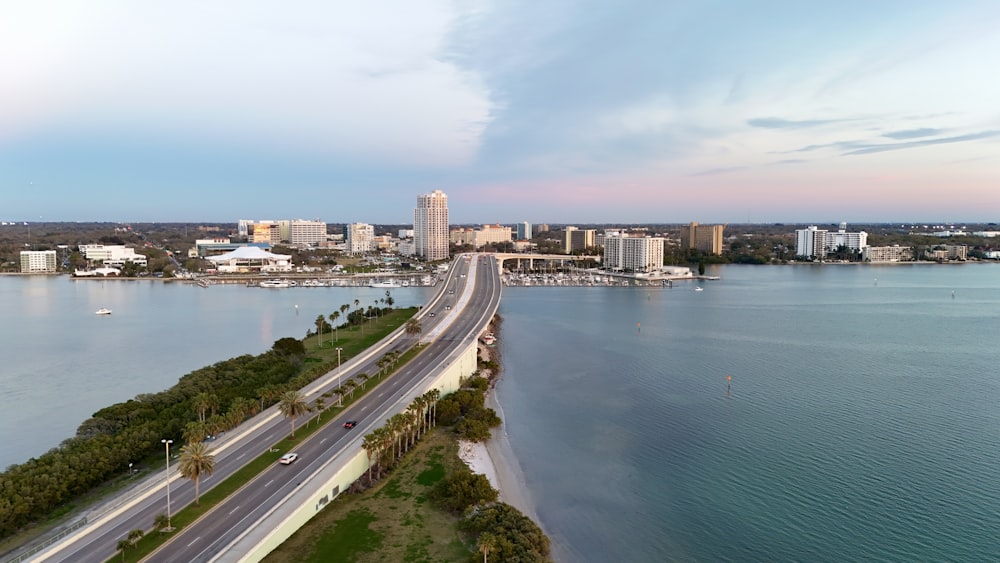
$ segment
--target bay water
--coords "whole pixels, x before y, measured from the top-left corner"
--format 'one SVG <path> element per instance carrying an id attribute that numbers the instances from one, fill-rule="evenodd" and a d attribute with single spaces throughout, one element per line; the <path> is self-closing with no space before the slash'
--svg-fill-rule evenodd
<path id="1" fill-rule="evenodd" d="M 508 437 L 559 561 L 608 561 L 1000 561 L 1000 265 L 965 265 L 720 267 L 707 271 L 719 281 L 677 283 L 672 289 L 612 288 L 505 288 L 500 313 L 503 319 L 499 348 L 504 371 L 496 392 L 507 422 Z"/>
<path id="2" fill-rule="evenodd" d="M 0 469 L 39 455 L 74 435 L 80 423 L 105 406 L 169 388 L 189 372 L 239 355 L 263 353 L 282 337 L 303 338 L 309 330 L 315 330 L 315 319 L 357 299 L 362 307 L 375 306 L 375 300 L 385 296 L 386 289 L 359 287 L 311 287 L 272 289 L 218 284 L 207 288 L 181 282 L 110 280 L 73 280 L 64 276 L 0 276 L 0 400 Z M 423 305 L 435 288 L 409 287 L 390 290 L 397 307 Z M 99 308 L 112 309 L 112 315 L 95 315 Z"/>
<path id="3" fill-rule="evenodd" d="M 504 372 L 496 392 L 505 416 L 507 434 L 558 561 L 1000 561 L 1000 265 L 967 265 L 709 267 L 719 281 L 677 283 L 672 289 L 581 287 L 504 288 L 499 350 Z M 40 454 L 73 434 L 79 423 L 103 406 L 169 387 L 189 371 L 238 355 L 263 352 L 279 337 L 303 337 L 316 318 L 356 299 L 367 306 L 385 290 L 364 288 L 299 288 L 279 290 L 175 283 L 73 280 L 62 277 L 7 277 L 0 277 L 2 363 L 0 367 L 0 468 Z M 400 307 L 425 303 L 432 288 L 402 288 L 391 291 Z M 101 306 L 114 310 L 109 318 L 93 314 Z"/>

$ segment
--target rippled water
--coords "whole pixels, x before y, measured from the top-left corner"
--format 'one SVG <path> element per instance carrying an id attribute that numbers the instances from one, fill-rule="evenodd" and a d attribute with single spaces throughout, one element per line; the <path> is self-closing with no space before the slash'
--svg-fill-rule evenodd
<path id="1" fill-rule="evenodd" d="M 0 344 L 0 397 L 5 405 L 0 411 L 0 469 L 38 455 L 72 436 L 80 423 L 101 407 L 168 388 L 189 372 L 235 356 L 266 352 L 279 337 L 304 337 L 320 313 L 326 315 L 357 298 L 365 308 L 386 294 L 383 288 L 318 288 L 262 289 L 234 285 L 205 288 L 178 282 L 73 280 L 66 277 L 0 276 Z M 425 303 L 432 288 L 399 288 L 391 291 L 398 307 Z M 93 314 L 102 306 L 113 310 L 109 317 Z"/>
<path id="2" fill-rule="evenodd" d="M 856 266 L 723 267 L 711 272 L 723 277 L 696 293 L 693 282 L 670 289 L 580 288 L 506 288 L 501 306 L 503 321 L 500 349 L 505 372 L 497 393 L 506 415 L 510 441 L 522 465 L 541 518 L 563 561 L 999 561 L 1000 549 L 1000 265 L 858 267 Z"/>

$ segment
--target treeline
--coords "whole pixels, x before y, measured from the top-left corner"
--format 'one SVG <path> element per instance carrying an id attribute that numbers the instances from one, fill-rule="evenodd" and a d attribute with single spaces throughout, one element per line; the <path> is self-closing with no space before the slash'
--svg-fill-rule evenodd
<path id="1" fill-rule="evenodd" d="M 131 463 L 143 460 L 162 452 L 161 439 L 194 440 L 232 428 L 248 417 L 273 404 L 284 391 L 301 387 L 335 367 L 335 362 L 311 363 L 304 367 L 305 348 L 302 342 L 293 338 L 282 338 L 267 352 L 256 356 L 244 355 L 197 370 L 181 378 L 177 385 L 165 391 L 139 395 L 134 399 L 101 409 L 80 425 L 76 435 L 44 454 L 19 465 L 13 465 L 0 475 L 0 537 L 6 537 L 33 521 L 51 514 L 62 505 L 125 471 Z"/>

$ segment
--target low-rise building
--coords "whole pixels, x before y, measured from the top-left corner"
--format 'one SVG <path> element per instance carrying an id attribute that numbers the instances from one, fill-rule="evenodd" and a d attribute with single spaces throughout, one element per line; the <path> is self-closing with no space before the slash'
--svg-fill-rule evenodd
<path id="1" fill-rule="evenodd" d="M 909 261 L 913 261 L 913 248 L 906 246 L 893 245 L 895 246 L 866 246 L 862 251 L 862 257 L 864 261 L 875 263 L 885 263 Z"/>
<path id="2" fill-rule="evenodd" d="M 120 267 L 129 262 L 144 267 L 147 265 L 147 259 L 145 255 L 137 254 L 134 249 L 123 245 L 110 245 L 93 244 L 89 245 L 80 245 L 79 250 L 86 260 L 95 263 L 99 263 L 105 266 L 113 266 Z"/>
<path id="3" fill-rule="evenodd" d="M 20 269 L 21 273 L 56 273 L 58 266 L 56 250 L 47 250 L 45 251 L 20 251 Z"/>

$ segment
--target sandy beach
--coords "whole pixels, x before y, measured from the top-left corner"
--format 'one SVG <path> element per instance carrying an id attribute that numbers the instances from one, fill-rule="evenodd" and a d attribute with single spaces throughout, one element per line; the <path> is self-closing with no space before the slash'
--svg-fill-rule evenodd
<path id="1" fill-rule="evenodd" d="M 526 488 L 522 471 L 508 441 L 505 422 L 501 426 L 492 430 L 492 437 L 484 443 L 459 441 L 459 457 L 467 463 L 473 472 L 485 475 L 493 486 L 499 491 L 499 497 L 502 502 L 512 505 L 541 526 L 532 500 Z M 486 394 L 486 406 L 495 410 L 501 419 L 506 419 L 496 397 L 496 389 L 491 387 Z M 481 344 L 480 355 L 490 360 L 492 350 Z"/>

